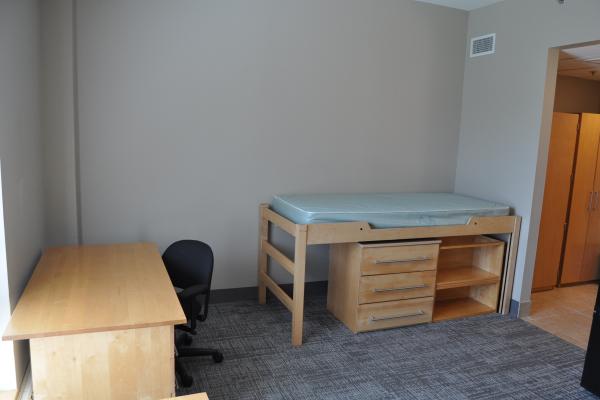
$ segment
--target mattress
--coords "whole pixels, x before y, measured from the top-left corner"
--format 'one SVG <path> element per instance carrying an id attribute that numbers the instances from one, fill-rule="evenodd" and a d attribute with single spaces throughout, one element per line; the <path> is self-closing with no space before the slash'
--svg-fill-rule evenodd
<path id="1" fill-rule="evenodd" d="M 509 215 L 510 210 L 508 206 L 493 202 L 451 193 L 365 193 L 361 194 L 302 194 L 280 195 L 274 197 L 271 203 L 271 209 L 297 224 L 310 224 L 340 222 L 367 221 L 373 228 L 409 227 L 466 224 L 472 216 L 504 216 Z"/>

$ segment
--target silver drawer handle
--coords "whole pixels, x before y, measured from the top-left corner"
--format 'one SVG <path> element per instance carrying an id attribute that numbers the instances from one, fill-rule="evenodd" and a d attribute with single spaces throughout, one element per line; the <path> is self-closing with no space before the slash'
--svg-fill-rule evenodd
<path id="1" fill-rule="evenodd" d="M 419 310 L 418 312 L 406 314 L 393 315 L 381 317 L 376 317 L 372 315 L 370 316 L 369 321 L 370 322 L 384 321 L 386 320 L 399 319 L 413 317 L 425 315 L 425 311 Z"/>
<path id="2" fill-rule="evenodd" d="M 383 260 L 377 260 L 376 259 L 375 264 L 390 264 L 399 263 L 416 262 L 423 261 L 432 260 L 432 257 L 428 257 L 422 256 L 423 257 L 418 257 L 407 259 L 403 259 Z"/>
<path id="3" fill-rule="evenodd" d="M 419 289 L 428 287 L 428 285 L 424 284 L 421 284 L 417 285 L 409 286 L 394 288 L 376 288 L 372 291 L 376 293 L 380 292 L 401 291 L 406 290 Z"/>

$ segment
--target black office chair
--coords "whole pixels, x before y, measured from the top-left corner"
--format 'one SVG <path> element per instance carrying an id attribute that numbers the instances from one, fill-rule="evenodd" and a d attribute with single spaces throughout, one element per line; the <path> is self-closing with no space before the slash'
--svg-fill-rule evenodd
<path id="1" fill-rule="evenodd" d="M 214 362 L 219 363 L 223 361 L 223 356 L 221 352 L 213 349 L 193 348 L 187 348 L 192 342 L 192 337 L 186 333 L 196 334 L 196 319 L 203 321 L 207 318 L 214 259 L 211 247 L 202 242 L 194 240 L 182 240 L 174 243 L 167 248 L 162 258 L 174 287 L 179 290 L 177 294 L 190 325 L 179 325 L 175 328 L 187 332 L 178 336 L 175 343 L 177 352 L 175 359 L 176 372 L 180 379 L 180 383 L 187 388 L 193 383 L 193 378 L 186 372 L 180 359 L 186 357 L 212 356 Z"/>

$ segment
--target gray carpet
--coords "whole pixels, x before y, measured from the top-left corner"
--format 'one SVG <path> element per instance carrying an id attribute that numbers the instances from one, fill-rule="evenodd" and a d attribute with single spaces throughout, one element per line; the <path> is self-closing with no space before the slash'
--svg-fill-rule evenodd
<path id="1" fill-rule="evenodd" d="M 298 349 L 290 346 L 290 313 L 274 299 L 264 306 L 248 301 L 212 305 L 206 322 L 202 323 L 194 344 L 220 348 L 224 352 L 225 362 L 216 365 L 209 359 L 184 361 L 195 377 L 193 388 L 179 390 L 179 394 L 207 391 L 211 400 L 228 399 L 345 399 L 597 399 L 579 386 L 584 356 L 584 351 L 521 320 L 513 320 L 495 315 L 354 335 L 326 311 L 324 297 L 307 299 L 305 317 L 305 344 Z"/>

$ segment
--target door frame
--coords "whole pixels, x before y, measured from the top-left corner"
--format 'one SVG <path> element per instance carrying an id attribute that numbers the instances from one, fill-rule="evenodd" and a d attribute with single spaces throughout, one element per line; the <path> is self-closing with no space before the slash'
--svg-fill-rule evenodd
<path id="1" fill-rule="evenodd" d="M 532 205 L 529 224 L 530 228 L 527 244 L 527 248 L 536 250 L 527 252 L 523 280 L 522 293 L 532 293 L 533 276 L 537 256 L 537 248 L 541 218 L 549 151 L 549 147 L 552 128 L 552 119 L 554 111 L 554 103 L 556 95 L 556 86 L 560 51 L 564 49 L 583 47 L 600 44 L 600 40 L 584 42 L 549 48 L 547 55 L 546 72 L 541 120 L 540 136 L 538 146 Z M 531 301 L 521 304 L 518 314 L 523 317 L 529 315 Z"/>

